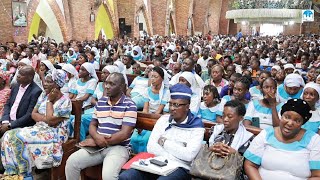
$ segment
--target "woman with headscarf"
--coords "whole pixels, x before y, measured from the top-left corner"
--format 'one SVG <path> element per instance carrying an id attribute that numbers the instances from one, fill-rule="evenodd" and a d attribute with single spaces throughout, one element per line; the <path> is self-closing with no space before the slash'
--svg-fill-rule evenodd
<path id="1" fill-rule="evenodd" d="M 312 116 L 311 117 L 302 127 L 303 128 L 317 133 L 320 134 L 320 109 L 316 107 L 318 106 L 320 102 L 320 85 L 313 82 L 309 82 L 311 83 L 307 83 L 303 90 L 303 92 L 301 96 L 301 99 L 305 100 L 309 105 L 311 109 Z"/>
<path id="2" fill-rule="evenodd" d="M 151 86 L 147 88 L 143 95 L 144 97 L 144 103 L 143 112 L 145 113 L 149 113 L 162 114 L 164 108 L 167 103 L 168 103 L 169 99 L 169 95 L 170 93 L 168 87 L 164 85 L 165 78 L 165 74 L 162 68 L 158 67 L 154 67 L 150 74 L 150 76 Z"/>
<path id="3" fill-rule="evenodd" d="M 19 73 L 19 69 L 20 69 L 25 66 L 32 66 L 32 62 L 28 59 L 26 58 L 21 59 L 18 63 L 18 67 L 16 72 L 11 82 L 11 87 L 12 85 L 17 83 L 17 77 Z M 42 89 L 43 89 L 42 82 L 39 75 L 37 74 L 39 73 L 35 73 L 34 78 L 34 82 Z"/>
<path id="4" fill-rule="evenodd" d="M 126 68 L 124 64 L 119 60 L 118 60 L 114 62 L 114 66 L 115 65 L 119 68 L 119 72 L 122 73 L 125 79 L 125 82 L 128 86 L 128 82 L 126 74 Z"/>
<path id="5" fill-rule="evenodd" d="M 298 74 L 290 74 L 285 77 L 284 82 L 283 84 L 278 86 L 277 89 L 277 101 L 279 102 L 283 102 L 283 103 L 290 99 L 296 98 L 300 98 L 301 94 L 302 94 L 303 88 L 305 85 L 305 83 L 302 77 Z"/>
<path id="6" fill-rule="evenodd" d="M 7 102 L 8 98 L 9 99 L 11 91 L 9 84 L 9 80 L 10 76 L 9 72 L 4 71 L 0 70 L 0 118 L 2 118 L 3 110 L 4 112 L 4 107 Z"/>
<path id="7" fill-rule="evenodd" d="M 69 48 L 68 52 L 67 53 L 67 62 L 64 63 L 70 64 L 74 61 L 76 60 L 77 56 L 77 54 L 76 54 L 74 49 L 73 48 Z"/>
<path id="8" fill-rule="evenodd" d="M 70 90 L 75 89 L 77 82 L 78 78 L 78 72 L 74 66 L 70 64 L 64 64 L 62 68 L 62 70 L 64 70 L 66 72 L 67 76 L 66 82 L 64 87 L 62 89 L 61 87 L 61 92 L 65 94 L 68 94 L 69 98 L 72 94 L 70 93 L 74 93 Z"/>
<path id="9" fill-rule="evenodd" d="M 97 61 L 99 64 L 100 62 L 100 55 L 99 51 L 96 47 L 92 47 L 91 52 L 92 50 L 95 54 L 94 58 L 96 62 Z"/>
<path id="10" fill-rule="evenodd" d="M 198 113 L 201 101 L 201 89 L 196 86 L 196 81 L 194 77 L 194 74 L 186 71 L 182 73 L 179 78 L 179 82 L 178 83 L 187 85 L 191 89 L 193 94 L 192 95 L 191 97 L 190 110 L 194 115 L 197 115 Z"/>
<path id="11" fill-rule="evenodd" d="M 112 65 L 108 65 L 103 68 L 101 76 L 101 82 L 99 82 L 92 96 L 91 103 L 92 107 L 88 109 L 85 110 L 81 117 L 80 136 L 80 141 L 82 141 L 85 139 L 88 132 L 90 123 L 92 119 L 92 115 L 94 110 L 94 107 L 99 99 L 105 95 L 105 88 L 106 84 L 105 81 L 108 76 L 112 73 L 117 72 L 119 73 L 119 70 L 117 66 Z M 75 121 L 74 120 L 74 116 L 71 117 L 71 122 Z M 71 135 L 73 131 L 73 128 L 71 128 Z"/>
<path id="12" fill-rule="evenodd" d="M 55 69 L 52 63 L 48 60 L 44 60 L 40 62 L 39 74 L 42 84 L 44 84 L 46 75 L 47 75 L 49 71 L 53 71 Z"/>
<path id="13" fill-rule="evenodd" d="M 87 62 L 83 64 L 82 63 L 79 74 L 79 78 L 77 81 L 77 83 L 75 89 L 71 89 L 72 95 L 71 99 L 75 99 L 83 101 L 83 107 L 82 105 L 83 110 L 89 109 L 92 107 L 91 102 L 92 95 L 94 94 L 98 80 L 95 69 L 91 63 Z"/>
<path id="14" fill-rule="evenodd" d="M 59 166 L 61 162 L 63 153 L 62 148 L 62 144 L 67 141 L 68 137 L 67 130 L 67 121 L 71 113 L 72 106 L 69 97 L 64 95 L 60 90 L 65 85 L 65 72 L 61 70 L 55 70 L 51 73 L 48 73 L 45 79 L 44 90 L 43 94 L 39 98 L 32 112 L 32 118 L 37 122 L 34 126 L 22 128 L 18 128 L 7 131 L 4 135 L 1 147 L 2 161 L 5 171 L 4 175 L 23 175 L 25 179 L 29 178 L 32 179 L 32 169 L 35 165 L 39 169 L 44 169 Z"/>
<path id="15" fill-rule="evenodd" d="M 134 46 L 132 50 L 131 55 L 135 61 L 141 61 L 145 58 L 144 57 L 142 53 L 142 51 L 140 47 L 141 46 Z"/>
<path id="16" fill-rule="evenodd" d="M 311 131 L 303 129 L 302 126 L 310 119 L 312 115 L 310 112 L 311 108 L 306 101 L 299 99 L 290 99 L 282 106 L 281 113 L 280 126 L 276 127 L 271 127 L 263 130 L 254 138 L 249 147 L 244 154 L 245 159 L 244 166 L 245 171 L 249 179 L 281 180 L 279 179 L 293 180 L 320 179 L 320 155 L 319 151 L 320 147 L 320 136 L 317 134 Z"/>

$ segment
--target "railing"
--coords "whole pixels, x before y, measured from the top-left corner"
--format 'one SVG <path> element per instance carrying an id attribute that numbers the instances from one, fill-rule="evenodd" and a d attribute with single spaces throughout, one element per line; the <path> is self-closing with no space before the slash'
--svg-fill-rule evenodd
<path id="1" fill-rule="evenodd" d="M 310 9 L 312 5 L 312 0 L 230 0 L 229 9 L 229 10 L 244 9 Z"/>

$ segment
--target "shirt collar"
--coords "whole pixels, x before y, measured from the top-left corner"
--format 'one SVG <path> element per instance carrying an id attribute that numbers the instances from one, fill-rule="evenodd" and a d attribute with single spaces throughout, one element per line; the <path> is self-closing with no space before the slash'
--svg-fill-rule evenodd
<path id="1" fill-rule="evenodd" d="M 179 124 L 186 124 L 188 119 L 188 116 L 187 116 L 184 121 L 183 121 Z M 177 125 L 177 123 L 173 118 L 172 123 L 176 123 Z"/>
<path id="2" fill-rule="evenodd" d="M 123 102 L 125 98 L 125 96 L 123 93 L 122 96 L 120 98 L 114 105 L 116 105 L 120 103 L 124 103 Z M 108 97 L 107 101 L 109 105 L 112 105 L 109 97 Z"/>
<path id="3" fill-rule="evenodd" d="M 31 84 L 29 84 L 24 87 L 23 88 L 21 84 L 19 87 L 19 89 L 26 90 L 29 86 Z"/>

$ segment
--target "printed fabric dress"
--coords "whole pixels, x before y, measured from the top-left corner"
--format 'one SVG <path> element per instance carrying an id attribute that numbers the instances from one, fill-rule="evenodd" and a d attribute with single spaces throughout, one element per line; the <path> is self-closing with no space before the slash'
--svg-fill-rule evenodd
<path id="1" fill-rule="evenodd" d="M 61 162 L 63 153 L 62 148 L 62 143 L 66 142 L 68 138 L 67 131 L 67 120 L 68 120 L 72 109 L 72 105 L 70 99 L 64 95 L 53 105 L 55 117 L 62 117 L 66 119 L 60 122 L 56 127 L 51 127 L 44 122 L 37 122 L 34 126 L 10 130 L 5 133 L 3 137 L 3 141 L 1 147 L 1 158 L 5 171 L 5 175 L 21 174 L 26 177 L 31 175 L 32 167 L 36 166 L 38 169 L 42 169 L 59 166 Z M 35 108 L 38 108 L 38 113 L 45 115 L 46 113 L 46 105 L 47 97 L 44 93 L 39 97 Z"/>

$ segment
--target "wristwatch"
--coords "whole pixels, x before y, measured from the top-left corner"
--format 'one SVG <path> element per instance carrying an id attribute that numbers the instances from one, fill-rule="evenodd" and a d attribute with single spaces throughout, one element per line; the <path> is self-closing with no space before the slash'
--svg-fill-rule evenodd
<path id="1" fill-rule="evenodd" d="M 8 123 L 8 127 L 7 125 L 8 129 L 11 129 L 11 123 Z"/>
<path id="2" fill-rule="evenodd" d="M 50 103 L 48 102 L 52 103 L 52 101 L 48 100 L 47 99 L 46 103 Z"/>

